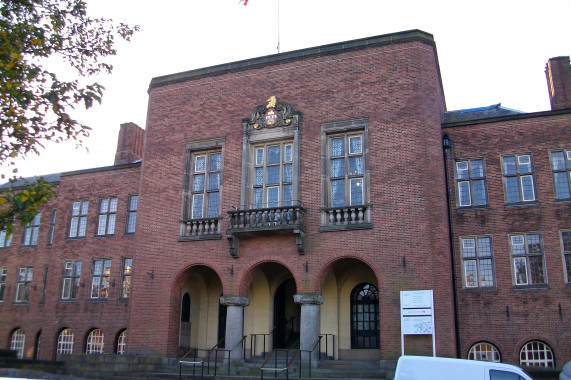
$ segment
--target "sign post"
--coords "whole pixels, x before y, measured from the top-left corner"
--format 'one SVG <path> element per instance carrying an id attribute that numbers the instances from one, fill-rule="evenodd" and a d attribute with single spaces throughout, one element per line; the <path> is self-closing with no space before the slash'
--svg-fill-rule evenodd
<path id="1" fill-rule="evenodd" d="M 401 340 L 402 356 L 405 352 L 404 339 L 405 335 L 432 335 L 433 356 L 436 356 L 434 325 L 434 315 L 433 294 L 433 290 L 418 290 L 416 291 L 400 291 L 401 315 Z"/>

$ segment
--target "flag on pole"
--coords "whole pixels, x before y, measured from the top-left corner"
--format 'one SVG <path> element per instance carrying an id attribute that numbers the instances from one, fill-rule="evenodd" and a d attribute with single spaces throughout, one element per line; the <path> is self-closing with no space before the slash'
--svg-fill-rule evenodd
<path id="1" fill-rule="evenodd" d="M 246 6 L 248 2 L 248 0 L 239 0 L 239 1 L 238 5 L 239 4 L 243 2 L 243 5 Z"/>

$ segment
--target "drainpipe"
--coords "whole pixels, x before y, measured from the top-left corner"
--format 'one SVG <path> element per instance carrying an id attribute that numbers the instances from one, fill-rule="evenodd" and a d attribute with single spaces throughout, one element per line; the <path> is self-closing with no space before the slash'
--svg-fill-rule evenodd
<path id="1" fill-rule="evenodd" d="M 461 359 L 460 344 L 459 325 L 457 293 L 456 272 L 455 266 L 454 241 L 453 235 L 452 214 L 449 180 L 449 170 L 448 166 L 449 152 L 452 148 L 452 144 L 451 140 L 447 134 L 444 134 L 442 140 L 444 156 L 445 179 L 446 185 L 446 194 L 448 219 L 450 254 L 452 277 L 453 302 L 454 310 L 454 327 L 456 343 L 456 357 Z"/>

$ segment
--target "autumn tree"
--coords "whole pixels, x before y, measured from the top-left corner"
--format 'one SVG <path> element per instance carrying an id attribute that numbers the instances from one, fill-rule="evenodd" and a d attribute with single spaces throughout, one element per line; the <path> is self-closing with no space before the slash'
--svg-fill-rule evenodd
<path id="1" fill-rule="evenodd" d="M 118 38 L 129 41 L 138 28 L 121 23 L 115 25 L 111 19 L 88 17 L 86 0 L 0 0 L 0 166 L 12 167 L 14 176 L 6 179 L 15 185 L 17 179 L 15 159 L 33 153 L 38 154 L 43 142 L 50 141 L 59 142 L 74 140 L 80 145 L 89 134 L 90 127 L 75 119 L 70 113 L 76 106 L 88 109 L 96 102 L 100 103 L 104 88 L 97 82 L 87 84 L 87 78 L 103 73 L 111 73 L 114 67 L 105 59 L 116 54 L 115 43 Z M 0 228 L 12 232 L 13 222 L 17 218 L 23 226 L 32 221 L 40 206 L 48 202 L 55 194 L 53 186 L 41 179 L 36 180 L 23 186 L 11 187 L 0 194 Z M 65 63 L 67 79 L 71 73 L 73 80 L 65 79 L 47 66 L 54 60 Z"/>

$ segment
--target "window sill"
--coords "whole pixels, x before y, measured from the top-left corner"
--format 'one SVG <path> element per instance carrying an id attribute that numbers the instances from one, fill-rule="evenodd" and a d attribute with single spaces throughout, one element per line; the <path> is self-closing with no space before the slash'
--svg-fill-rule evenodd
<path id="1" fill-rule="evenodd" d="M 487 210 L 491 209 L 488 203 L 485 205 L 462 206 L 456 206 L 456 210 L 459 211 L 463 211 L 482 210 Z"/>
<path id="2" fill-rule="evenodd" d="M 493 287 L 471 287 L 469 288 L 465 287 L 463 288 L 463 292 L 468 293 L 497 293 L 497 287 L 495 286 L 491 286 Z"/>
<path id="3" fill-rule="evenodd" d="M 25 302 L 19 301 L 15 301 L 11 304 L 14 306 L 28 306 L 30 305 L 29 301 L 23 301 Z"/>
<path id="4" fill-rule="evenodd" d="M 513 285 L 513 289 L 516 290 L 544 290 L 549 289 L 549 288 L 548 284 L 535 284 L 531 285 Z"/>
<path id="5" fill-rule="evenodd" d="M 557 199 L 556 197 L 555 202 L 556 204 L 563 203 L 571 203 L 571 198 L 567 198 Z"/>
<path id="6" fill-rule="evenodd" d="M 222 234 L 208 234 L 206 235 L 202 235 L 184 236 L 180 236 L 178 240 L 180 242 L 194 241 L 213 240 L 218 240 L 222 239 Z"/>
<path id="7" fill-rule="evenodd" d="M 113 237 L 116 235 L 114 234 L 104 234 L 100 235 L 96 235 L 93 237 L 98 238 L 106 238 Z"/>
<path id="8" fill-rule="evenodd" d="M 62 299 L 58 300 L 58 303 L 77 303 L 78 301 L 78 299 Z"/>
<path id="9" fill-rule="evenodd" d="M 108 300 L 108 298 L 90 298 L 89 297 L 88 302 L 99 303 L 106 303 Z"/>
<path id="10" fill-rule="evenodd" d="M 327 225 L 321 226 L 319 232 L 327 232 L 342 231 L 359 230 L 368 229 L 372 229 L 373 227 L 372 223 L 361 223 L 360 224 L 356 224 L 334 225 Z"/>
<path id="11" fill-rule="evenodd" d="M 537 200 L 533 200 L 535 201 L 531 201 L 512 203 L 505 203 L 505 207 L 513 207 L 532 206 L 536 206 L 540 204 L 541 203 Z"/>
<path id="12" fill-rule="evenodd" d="M 82 236 L 78 237 L 68 237 L 64 240 L 71 241 L 85 239 L 85 236 Z"/>
<path id="13" fill-rule="evenodd" d="M 566 283 L 565 286 L 566 289 L 571 289 L 571 281 L 570 283 Z"/>

